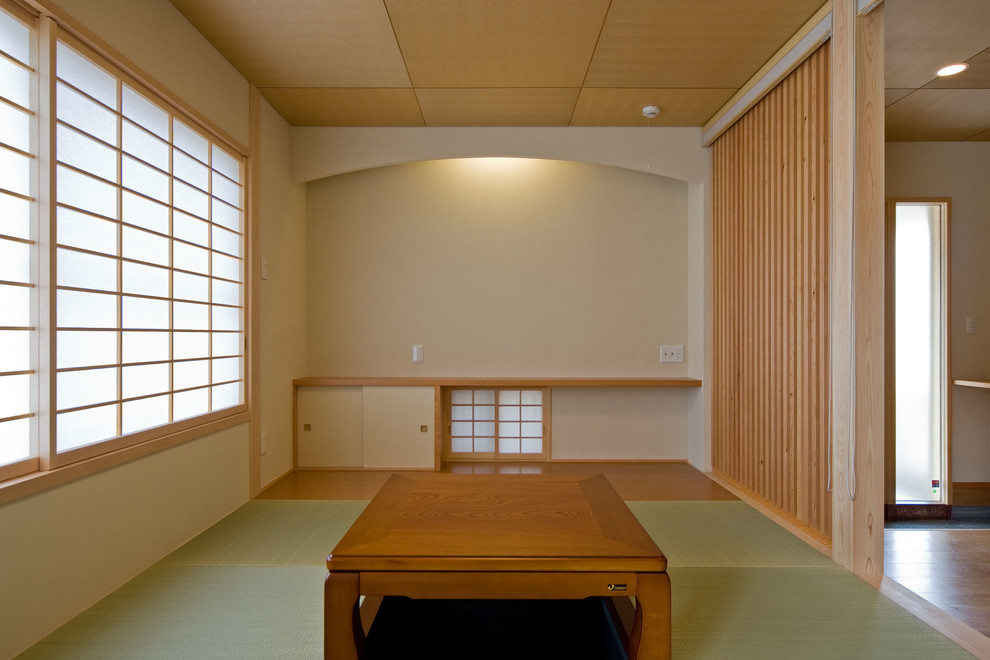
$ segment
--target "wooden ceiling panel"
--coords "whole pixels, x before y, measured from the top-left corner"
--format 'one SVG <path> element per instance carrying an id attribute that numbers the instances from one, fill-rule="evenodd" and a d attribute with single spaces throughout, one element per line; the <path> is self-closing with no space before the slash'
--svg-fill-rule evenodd
<path id="1" fill-rule="evenodd" d="M 821 6 L 824 0 L 762 0 L 757 3 L 728 0 L 613 0 L 585 84 L 590 87 L 740 88 Z"/>
<path id="2" fill-rule="evenodd" d="M 579 87 L 582 83 L 609 5 L 608 0 L 498 0 L 457 0 L 449 3 L 432 0 L 384 0 L 413 85 L 424 88 L 459 87 Z"/>
<path id="3" fill-rule="evenodd" d="M 936 78 L 926 85 L 925 89 L 990 89 L 990 48 L 965 61 L 970 67 L 964 71 L 955 75 Z"/>
<path id="4" fill-rule="evenodd" d="M 586 88 L 581 91 L 571 123 L 575 126 L 702 126 L 735 92 L 735 88 L 719 89 L 648 89 Z M 642 115 L 642 108 L 647 105 L 656 105 L 660 107 L 660 115 L 650 121 Z"/>
<path id="5" fill-rule="evenodd" d="M 170 0 L 203 35 L 250 81 L 258 87 L 410 87 L 409 79 L 384 6 L 379 0 L 175 0 Z"/>
<path id="6" fill-rule="evenodd" d="M 934 80 L 938 69 L 949 64 L 965 61 L 987 48 L 990 25 L 990 3 L 986 0 L 894 0 L 885 3 L 885 86 L 893 88 L 918 88 Z"/>
<path id="7" fill-rule="evenodd" d="M 427 126 L 567 126 L 578 95 L 579 89 L 563 89 L 502 88 L 498 89 L 419 89 L 416 93 Z"/>
<path id="8" fill-rule="evenodd" d="M 954 90 L 920 89 L 887 107 L 885 118 L 886 140 L 891 141 L 953 141 L 970 139 L 990 129 L 990 90 Z"/>
<path id="9" fill-rule="evenodd" d="M 259 91 L 289 123 L 296 126 L 423 126 L 424 122 L 413 89 L 379 88 L 375 89 L 365 88 L 264 88 Z"/>

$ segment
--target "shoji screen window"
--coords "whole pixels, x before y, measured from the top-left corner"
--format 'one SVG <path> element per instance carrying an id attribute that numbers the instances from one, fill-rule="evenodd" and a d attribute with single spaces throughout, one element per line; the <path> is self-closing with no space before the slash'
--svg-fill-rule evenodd
<path id="1" fill-rule="evenodd" d="M 141 436 L 115 440 L 185 420 L 185 425 L 244 403 L 243 222 L 242 162 L 151 96 L 77 45 L 61 41 L 57 45 L 55 226 L 56 230 L 56 455 L 112 440 L 124 444 Z"/>
<path id="2" fill-rule="evenodd" d="M 33 60 L 33 42 L 36 37 L 36 25 L 26 17 L 18 17 L 0 8 L 0 478 L 12 476 L 37 469 L 37 391 L 38 363 L 36 322 L 37 308 L 37 222 L 36 217 L 37 157 L 35 135 L 36 107 L 34 90 L 37 76 Z"/>
<path id="3" fill-rule="evenodd" d="M 546 458 L 547 436 L 546 414 L 547 392 L 546 388 L 509 388 L 459 389 L 449 390 L 447 459 L 488 459 L 529 460 Z"/>

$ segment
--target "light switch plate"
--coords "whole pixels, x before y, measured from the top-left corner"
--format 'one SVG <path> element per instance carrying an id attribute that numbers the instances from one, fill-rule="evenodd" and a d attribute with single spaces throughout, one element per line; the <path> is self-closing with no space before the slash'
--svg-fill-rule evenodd
<path id="1" fill-rule="evenodd" d="M 422 363 L 424 359 L 424 352 L 423 345 L 412 345 L 412 362 L 417 363 Z"/>

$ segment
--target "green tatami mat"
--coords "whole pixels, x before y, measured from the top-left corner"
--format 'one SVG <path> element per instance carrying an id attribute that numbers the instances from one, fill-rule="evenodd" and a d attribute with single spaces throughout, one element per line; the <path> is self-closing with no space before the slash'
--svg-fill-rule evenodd
<path id="1" fill-rule="evenodd" d="M 834 566 L 832 560 L 808 545 L 742 501 L 634 501 L 626 504 L 667 557 L 669 566 L 782 567 L 819 566 L 823 567 Z"/>
<path id="2" fill-rule="evenodd" d="M 886 658 L 901 660 L 919 658 L 939 659 L 972 658 L 970 654 L 850 573 L 837 566 L 829 568 L 671 568 L 673 648 L 675 658 L 750 658 L 763 660 L 773 658 L 871 659 Z"/>
<path id="3" fill-rule="evenodd" d="M 113 659 L 155 658 L 184 659 L 211 658 L 320 658 L 322 654 L 324 568 L 313 567 L 217 568 L 183 567 L 160 567 L 148 570 L 62 627 L 27 651 L 19 658 L 90 658 Z"/>
<path id="4" fill-rule="evenodd" d="M 367 505 L 367 501 L 344 500 L 252 500 L 162 560 L 161 565 L 202 566 L 275 566 L 308 565 L 325 567 L 326 557 Z"/>

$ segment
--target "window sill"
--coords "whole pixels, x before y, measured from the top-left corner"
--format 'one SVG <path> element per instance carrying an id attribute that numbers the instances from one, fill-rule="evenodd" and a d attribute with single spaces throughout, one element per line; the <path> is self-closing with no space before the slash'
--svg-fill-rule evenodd
<path id="1" fill-rule="evenodd" d="M 105 470 L 127 463 L 241 424 L 247 423 L 251 417 L 247 411 L 243 410 L 225 417 L 101 455 L 50 470 L 34 472 L 0 482 L 0 506 L 13 501 L 93 475 Z"/>

